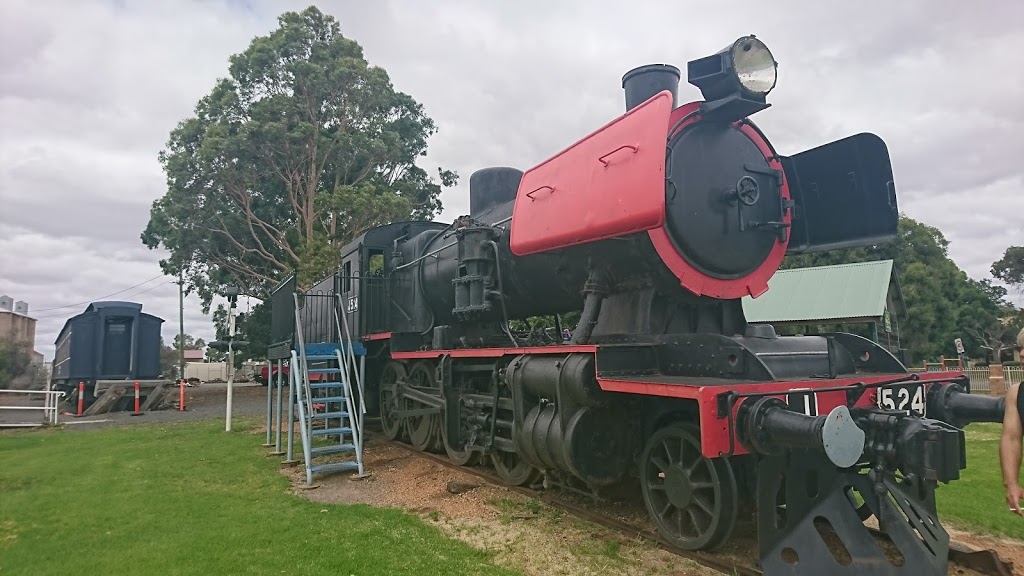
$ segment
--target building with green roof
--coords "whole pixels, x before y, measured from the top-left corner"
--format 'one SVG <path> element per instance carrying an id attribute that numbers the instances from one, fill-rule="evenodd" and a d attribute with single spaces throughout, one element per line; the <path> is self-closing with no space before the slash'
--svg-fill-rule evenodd
<path id="1" fill-rule="evenodd" d="M 893 269 L 893 260 L 876 261 L 795 269 L 779 270 L 769 281 L 769 291 L 757 298 L 744 297 L 742 303 L 747 322 L 755 324 L 771 324 L 777 327 L 789 326 L 804 327 L 803 333 L 813 333 L 819 325 L 860 325 L 866 327 L 872 339 L 888 349 L 899 357 L 901 353 L 899 325 L 906 317 L 906 310 Z"/>

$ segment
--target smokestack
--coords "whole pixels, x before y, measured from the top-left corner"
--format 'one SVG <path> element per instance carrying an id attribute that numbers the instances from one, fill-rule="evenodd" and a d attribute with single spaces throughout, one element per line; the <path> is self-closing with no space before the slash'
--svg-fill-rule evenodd
<path id="1" fill-rule="evenodd" d="M 480 169 L 473 173 L 470 178 L 470 215 L 475 216 L 497 205 L 515 200 L 520 182 L 524 173 L 517 169 L 509 167 L 489 167 Z"/>
<path id="2" fill-rule="evenodd" d="M 665 64 L 653 64 L 635 68 L 624 75 L 622 79 L 622 86 L 625 92 L 626 110 L 627 112 L 664 90 L 670 90 L 673 99 L 672 106 L 674 110 L 677 106 L 677 95 L 681 74 L 679 69 L 673 66 Z"/>

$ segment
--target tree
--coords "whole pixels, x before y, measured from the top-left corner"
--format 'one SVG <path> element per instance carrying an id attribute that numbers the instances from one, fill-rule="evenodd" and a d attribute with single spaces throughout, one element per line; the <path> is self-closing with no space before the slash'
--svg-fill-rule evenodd
<path id="1" fill-rule="evenodd" d="M 902 345 L 910 350 L 914 359 L 935 358 L 941 355 L 955 356 L 953 340 L 968 330 L 986 330 L 1002 316 L 1004 290 L 987 280 L 973 281 L 948 256 L 948 241 L 939 230 L 901 215 L 896 239 L 881 245 L 791 256 L 785 258 L 782 268 L 795 268 L 889 259 L 894 260 L 894 272 L 900 284 L 906 307 L 907 319 L 900 326 Z M 969 356 L 978 357 L 986 356 L 986 350 L 977 339 L 964 338 Z"/>
<path id="2" fill-rule="evenodd" d="M 1004 349 L 1013 348 L 1016 344 L 1018 333 L 1024 326 L 1024 311 L 1018 310 L 1010 306 L 1005 306 L 1001 315 L 980 328 L 966 328 L 968 334 L 977 341 L 979 346 L 991 353 L 991 361 L 997 364 L 1002 363 L 1002 353 Z"/>
<path id="3" fill-rule="evenodd" d="M 992 275 L 1021 291 L 1024 291 L 1024 246 L 1012 246 L 1007 249 L 1002 258 L 994 263 L 991 268 Z"/>
<path id="4" fill-rule="evenodd" d="M 161 337 L 161 343 L 160 364 L 161 374 L 167 377 L 181 378 L 183 376 L 178 373 L 179 369 L 180 355 L 182 349 L 181 342 L 181 334 L 175 335 L 171 346 L 165 345 Z M 188 350 L 201 349 L 207 345 L 202 338 L 197 338 L 185 333 L 184 344 L 184 349 Z"/>
<path id="5" fill-rule="evenodd" d="M 368 64 L 358 43 L 341 35 L 339 22 L 312 6 L 300 13 L 288 12 L 279 17 L 279 27 L 268 35 L 256 37 L 245 51 L 230 58 L 229 77 L 220 80 L 195 108 L 195 115 L 179 123 L 159 157 L 166 175 L 168 192 L 153 204 L 148 225 L 140 238 L 151 249 L 162 246 L 172 254 L 160 264 L 167 274 L 184 274 L 190 291 L 197 290 L 208 313 L 213 296 L 229 283 L 238 286 L 243 294 L 266 300 L 274 284 L 295 272 L 300 290 L 326 275 L 338 262 L 338 248 L 367 228 L 400 219 L 428 219 L 440 210 L 440 186 L 455 186 L 457 174 L 439 169 L 440 185 L 414 162 L 426 153 L 426 141 L 437 129 L 414 98 L 394 89 L 385 70 Z"/>
<path id="6" fill-rule="evenodd" d="M 8 388 L 13 380 L 25 374 L 28 370 L 31 361 L 31 357 L 29 353 L 30 348 L 25 343 L 9 337 L 0 337 L 0 389 L 4 389 Z"/>
<path id="7" fill-rule="evenodd" d="M 241 312 L 236 312 L 236 339 L 243 339 L 249 342 L 248 346 L 240 350 L 235 350 L 235 367 L 240 369 L 244 361 L 253 360 L 265 360 L 267 350 L 271 344 L 270 339 L 271 307 L 269 301 L 259 303 L 251 308 L 247 313 Z M 228 311 L 226 307 L 219 304 L 213 314 L 213 319 L 217 340 L 227 340 L 229 331 L 228 326 Z M 227 352 L 210 349 L 208 354 L 212 361 L 227 361 Z"/>

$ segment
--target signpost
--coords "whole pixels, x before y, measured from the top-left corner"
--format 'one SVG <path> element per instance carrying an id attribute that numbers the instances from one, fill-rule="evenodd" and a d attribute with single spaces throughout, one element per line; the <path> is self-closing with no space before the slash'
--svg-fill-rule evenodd
<path id="1" fill-rule="evenodd" d="M 956 338 L 954 341 L 958 354 L 962 355 L 965 353 L 965 349 L 961 338 Z"/>
<path id="2" fill-rule="evenodd" d="M 225 289 L 225 295 L 229 301 L 229 333 L 226 341 L 215 341 L 210 343 L 210 347 L 219 350 L 226 350 L 228 354 L 228 367 L 225 432 L 230 432 L 232 424 L 232 411 L 234 368 L 234 350 L 246 347 L 249 342 L 235 339 L 235 309 L 237 305 L 237 297 L 241 291 L 236 287 L 230 286 Z"/>

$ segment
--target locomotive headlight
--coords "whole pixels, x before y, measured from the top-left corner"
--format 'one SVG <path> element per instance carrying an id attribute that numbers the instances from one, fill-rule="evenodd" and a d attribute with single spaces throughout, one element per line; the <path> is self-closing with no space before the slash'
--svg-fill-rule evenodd
<path id="1" fill-rule="evenodd" d="M 705 116 L 713 115 L 725 120 L 736 120 L 767 107 L 765 97 L 775 86 L 777 79 L 777 65 L 771 52 L 762 41 L 752 35 L 740 38 L 718 53 L 688 62 L 688 82 L 700 89 L 705 100 Z"/>
<path id="2" fill-rule="evenodd" d="M 777 78 L 777 65 L 771 53 L 763 42 L 751 36 L 739 40 L 730 48 L 734 67 L 735 75 L 742 87 L 755 94 L 767 94 L 775 85 Z"/>

